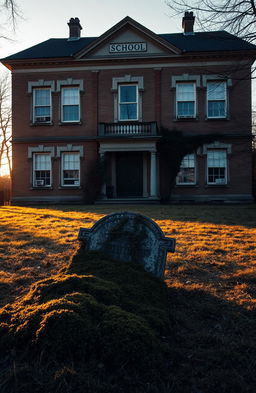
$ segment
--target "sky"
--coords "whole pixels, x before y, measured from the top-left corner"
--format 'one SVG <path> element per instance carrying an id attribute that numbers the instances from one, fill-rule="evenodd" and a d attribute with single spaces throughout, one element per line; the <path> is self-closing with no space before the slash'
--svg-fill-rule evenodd
<path id="1" fill-rule="evenodd" d="M 5 29 L 4 34 L 12 38 L 13 41 L 9 41 L 0 39 L 0 58 L 2 58 L 25 49 L 50 38 L 62 38 L 67 37 L 69 33 L 67 23 L 71 17 L 78 17 L 83 28 L 81 36 L 98 36 L 102 34 L 125 17 L 129 16 L 156 33 L 164 33 L 181 32 L 181 22 L 182 16 L 176 17 L 171 17 L 171 10 L 167 5 L 165 0 L 61 0 L 44 0 L 39 2 L 38 0 L 16 0 L 20 7 L 20 10 L 23 17 L 17 19 L 17 26 L 14 34 L 11 30 Z M 1 26 L 3 26 L 3 22 L 0 17 Z"/>

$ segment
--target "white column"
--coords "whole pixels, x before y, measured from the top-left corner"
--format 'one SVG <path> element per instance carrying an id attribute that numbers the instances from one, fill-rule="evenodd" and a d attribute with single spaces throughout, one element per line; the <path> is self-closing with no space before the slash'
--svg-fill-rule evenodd
<path id="1" fill-rule="evenodd" d="M 150 175 L 150 198 L 157 197 L 157 176 L 156 159 L 156 152 L 152 151 L 151 154 L 151 158 Z"/>

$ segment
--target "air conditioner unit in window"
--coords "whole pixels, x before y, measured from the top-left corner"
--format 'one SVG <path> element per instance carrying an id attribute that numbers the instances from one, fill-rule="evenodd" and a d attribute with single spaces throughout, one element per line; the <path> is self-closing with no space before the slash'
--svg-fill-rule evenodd
<path id="1" fill-rule="evenodd" d="M 43 116 L 39 117 L 36 117 L 35 120 L 36 123 L 41 123 L 50 122 L 50 117 L 48 116 Z"/>
<path id="2" fill-rule="evenodd" d="M 225 184 L 225 179 L 223 178 L 216 178 L 215 181 L 216 184 Z"/>
<path id="3" fill-rule="evenodd" d="M 45 181 L 43 180 L 36 180 L 35 183 L 36 186 L 44 186 L 45 185 Z"/>

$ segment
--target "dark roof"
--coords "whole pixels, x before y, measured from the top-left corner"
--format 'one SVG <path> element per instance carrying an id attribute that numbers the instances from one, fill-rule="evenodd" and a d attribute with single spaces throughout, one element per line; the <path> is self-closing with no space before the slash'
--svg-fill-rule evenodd
<path id="1" fill-rule="evenodd" d="M 201 52 L 224 51 L 256 50 L 256 46 L 233 35 L 224 31 L 218 31 L 214 32 L 198 32 L 193 35 L 184 35 L 183 33 L 165 34 L 158 34 L 158 36 L 182 51 L 189 52 Z M 1 60 L 3 61 L 14 60 L 48 58 L 73 57 L 79 52 L 84 49 L 99 37 L 89 37 L 85 38 L 81 37 L 79 40 L 69 40 L 65 38 L 53 38 L 38 44 L 25 50 L 9 56 Z"/>

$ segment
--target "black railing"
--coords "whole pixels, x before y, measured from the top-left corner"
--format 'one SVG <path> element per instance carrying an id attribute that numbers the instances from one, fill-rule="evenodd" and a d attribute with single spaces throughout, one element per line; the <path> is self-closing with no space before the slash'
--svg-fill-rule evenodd
<path id="1" fill-rule="evenodd" d="M 157 134 L 157 126 L 156 122 L 144 122 L 136 123 L 132 122 L 128 123 L 128 122 L 123 123 L 118 122 L 120 123 L 100 123 L 99 126 L 99 136 L 156 136 Z"/>

